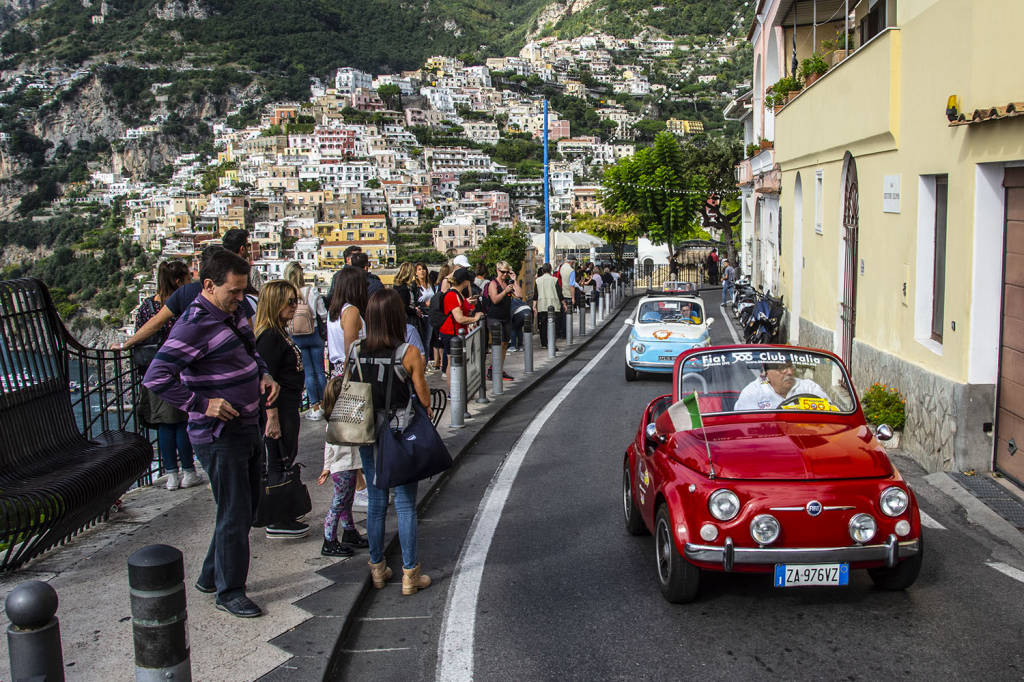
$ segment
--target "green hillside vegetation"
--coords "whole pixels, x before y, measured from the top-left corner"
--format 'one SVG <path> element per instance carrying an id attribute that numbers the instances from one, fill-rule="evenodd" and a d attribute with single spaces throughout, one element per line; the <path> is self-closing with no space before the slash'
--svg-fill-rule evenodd
<path id="1" fill-rule="evenodd" d="M 735 19 L 736 12 L 743 7 L 743 0 L 646 0 L 597 0 L 585 10 L 563 18 L 549 32 L 565 39 L 582 35 L 593 29 L 599 29 L 621 39 L 632 37 L 645 27 L 650 27 L 672 36 L 693 35 L 723 35 Z"/>

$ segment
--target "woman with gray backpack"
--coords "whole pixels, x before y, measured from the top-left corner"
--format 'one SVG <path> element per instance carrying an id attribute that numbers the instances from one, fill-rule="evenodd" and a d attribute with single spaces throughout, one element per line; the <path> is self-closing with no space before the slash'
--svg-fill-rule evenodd
<path id="1" fill-rule="evenodd" d="M 316 287 L 304 286 L 302 265 L 294 261 L 285 266 L 284 279 L 290 282 L 300 292 L 298 305 L 294 316 L 288 325 L 287 331 L 292 340 L 301 351 L 303 364 L 305 368 L 305 388 L 310 407 L 305 416 L 307 420 L 319 420 L 323 418 L 322 402 L 326 379 L 324 368 L 325 337 L 321 335 L 319 320 L 326 320 L 327 310 L 322 297 Z"/>

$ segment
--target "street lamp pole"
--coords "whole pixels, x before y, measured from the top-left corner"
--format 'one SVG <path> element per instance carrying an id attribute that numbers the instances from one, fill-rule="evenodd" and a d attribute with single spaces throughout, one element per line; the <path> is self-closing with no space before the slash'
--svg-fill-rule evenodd
<path id="1" fill-rule="evenodd" d="M 544 103 L 543 155 L 544 169 L 544 200 L 545 234 L 544 263 L 550 263 L 550 217 L 549 194 L 549 165 L 548 142 L 548 102 L 545 98 Z"/>

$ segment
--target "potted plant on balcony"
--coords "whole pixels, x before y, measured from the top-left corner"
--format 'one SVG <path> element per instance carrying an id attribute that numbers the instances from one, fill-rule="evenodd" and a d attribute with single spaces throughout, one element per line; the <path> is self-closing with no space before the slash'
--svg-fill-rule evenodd
<path id="1" fill-rule="evenodd" d="M 770 149 L 773 148 L 773 141 L 763 138 L 759 138 L 759 148 L 762 150 Z"/>
<path id="2" fill-rule="evenodd" d="M 793 75 L 785 76 L 779 79 L 772 87 L 775 92 L 784 95 L 786 104 L 792 100 L 802 89 L 802 85 L 797 75 Z"/>
<path id="3" fill-rule="evenodd" d="M 833 39 L 826 39 L 821 42 L 821 48 L 825 61 L 832 66 L 836 65 L 848 56 L 847 44 L 852 48 L 854 36 L 852 31 L 848 33 L 849 41 L 847 43 L 847 36 L 840 27 Z"/>
<path id="4" fill-rule="evenodd" d="M 800 72 L 804 79 L 807 86 L 809 86 L 821 76 L 829 70 L 829 65 L 819 53 L 815 52 L 808 58 L 804 59 L 801 63 Z"/>
<path id="5" fill-rule="evenodd" d="M 746 158 L 751 158 L 759 153 L 761 149 L 760 145 L 757 143 L 752 143 L 747 145 L 745 150 L 746 152 Z"/>

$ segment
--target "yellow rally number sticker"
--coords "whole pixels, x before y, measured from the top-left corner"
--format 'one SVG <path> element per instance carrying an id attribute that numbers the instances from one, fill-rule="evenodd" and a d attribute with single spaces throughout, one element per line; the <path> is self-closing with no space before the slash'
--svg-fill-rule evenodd
<path id="1" fill-rule="evenodd" d="M 814 397 L 800 397 L 794 407 L 796 409 L 815 411 L 831 411 L 835 412 L 839 409 L 830 403 L 827 399 Z"/>

